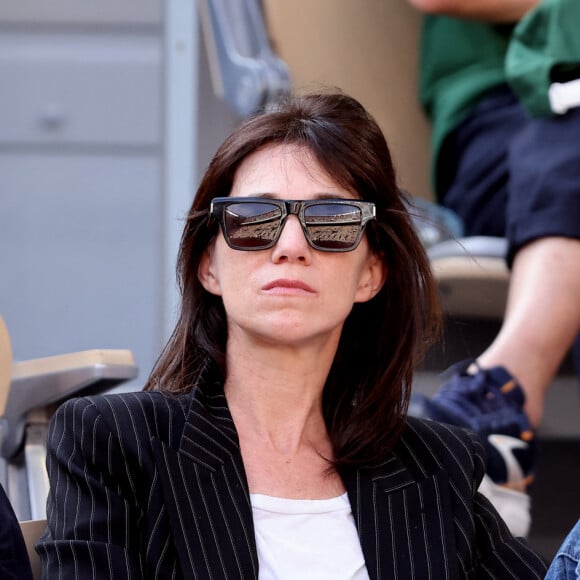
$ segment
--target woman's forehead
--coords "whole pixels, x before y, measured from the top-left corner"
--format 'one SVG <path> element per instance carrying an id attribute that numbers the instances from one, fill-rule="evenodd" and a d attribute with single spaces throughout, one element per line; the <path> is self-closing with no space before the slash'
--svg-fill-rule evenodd
<path id="1" fill-rule="evenodd" d="M 266 193 L 279 194 L 283 196 L 301 193 L 308 195 L 319 193 L 326 193 L 342 197 L 349 193 L 323 168 L 308 148 L 302 145 L 292 144 L 273 144 L 262 148 L 245 158 L 235 173 L 231 196 L 246 196 Z"/>

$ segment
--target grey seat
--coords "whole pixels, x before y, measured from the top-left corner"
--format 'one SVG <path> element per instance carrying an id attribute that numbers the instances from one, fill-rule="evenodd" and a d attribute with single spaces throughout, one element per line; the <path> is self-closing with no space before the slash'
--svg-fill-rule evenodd
<path id="1" fill-rule="evenodd" d="M 45 507 L 48 490 L 48 479 L 45 466 L 46 454 L 45 442 L 49 420 L 57 406 L 66 399 L 76 396 L 101 393 L 137 376 L 137 369 L 131 352 L 127 350 L 91 350 L 13 363 L 8 332 L 0 316 L 0 350 L 3 354 L 0 360 L 0 482 L 4 487 L 19 520 L 45 519 Z"/>

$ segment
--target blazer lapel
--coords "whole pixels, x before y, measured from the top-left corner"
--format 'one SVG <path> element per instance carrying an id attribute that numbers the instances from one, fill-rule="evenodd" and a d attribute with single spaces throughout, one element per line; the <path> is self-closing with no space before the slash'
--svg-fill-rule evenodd
<path id="1" fill-rule="evenodd" d="M 378 467 L 369 469 L 362 468 L 345 477 L 348 492 L 370 578 L 376 580 L 399 578 L 430 578 L 434 580 L 456 578 L 458 574 L 454 560 L 448 558 L 455 553 L 451 506 L 449 497 L 447 476 L 444 472 L 422 479 L 415 477 L 399 458 L 393 455 L 386 463 Z"/>
<path id="2" fill-rule="evenodd" d="M 196 389 L 186 420 L 179 448 L 174 450 L 160 440 L 153 441 L 154 454 L 175 545 L 183 577 L 224 579 L 229 578 L 257 579 L 258 562 L 249 492 L 240 452 L 238 438 L 223 394 L 208 396 Z"/>

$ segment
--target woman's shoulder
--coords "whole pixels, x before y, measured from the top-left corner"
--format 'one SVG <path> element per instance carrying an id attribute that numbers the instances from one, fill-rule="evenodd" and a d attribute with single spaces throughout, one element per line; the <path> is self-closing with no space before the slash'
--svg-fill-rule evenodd
<path id="1" fill-rule="evenodd" d="M 403 437 L 422 441 L 437 446 L 441 445 L 445 448 L 450 445 L 453 446 L 458 445 L 481 446 L 478 436 L 471 430 L 453 425 L 432 420 L 408 416 L 406 420 L 406 426 L 403 432 Z"/>
<path id="2" fill-rule="evenodd" d="M 396 450 L 397 455 L 407 462 L 411 461 L 419 465 L 421 471 L 432 473 L 444 468 L 451 472 L 459 470 L 463 472 L 481 472 L 482 477 L 485 469 L 485 453 L 483 445 L 476 434 L 466 429 L 425 419 L 408 417 L 402 434 Z"/>
<path id="3" fill-rule="evenodd" d="M 165 412 L 173 414 L 186 413 L 191 403 L 191 393 L 185 393 L 177 394 L 165 391 L 131 391 L 97 395 L 69 399 L 61 406 L 66 408 L 83 409 L 92 405 L 101 412 L 121 412 L 125 410 L 130 413 L 138 413 Z"/>
<path id="4" fill-rule="evenodd" d="M 137 432 L 147 432 L 153 436 L 167 435 L 181 433 L 185 422 L 192 398 L 191 394 L 176 394 L 160 391 L 139 391 L 108 394 L 75 398 L 69 400 L 62 404 L 54 415 L 52 423 L 55 428 L 73 429 L 77 426 L 92 425 L 103 422 L 111 433 L 120 435 L 129 431 Z"/>

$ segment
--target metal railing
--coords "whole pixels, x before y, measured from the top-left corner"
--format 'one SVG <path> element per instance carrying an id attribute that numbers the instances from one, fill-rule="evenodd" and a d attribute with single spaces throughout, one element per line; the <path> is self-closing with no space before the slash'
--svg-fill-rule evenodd
<path id="1" fill-rule="evenodd" d="M 202 31 L 204 36 L 209 57 L 211 74 L 215 93 L 226 101 L 241 117 L 245 117 L 257 111 L 268 109 L 290 92 L 291 86 L 290 74 L 287 66 L 272 50 L 267 33 L 259 0 L 200 0 L 199 5 Z"/>

